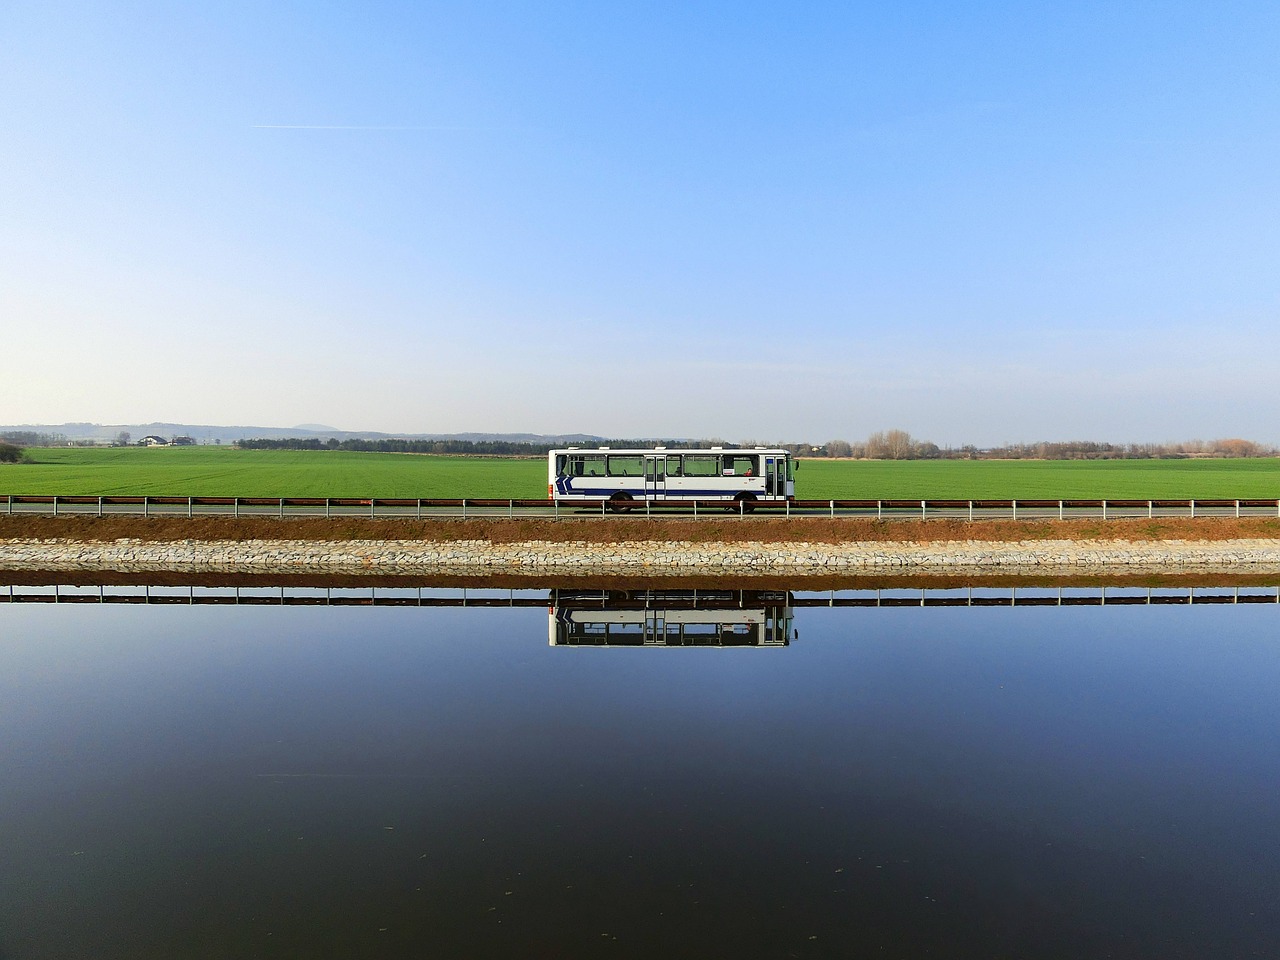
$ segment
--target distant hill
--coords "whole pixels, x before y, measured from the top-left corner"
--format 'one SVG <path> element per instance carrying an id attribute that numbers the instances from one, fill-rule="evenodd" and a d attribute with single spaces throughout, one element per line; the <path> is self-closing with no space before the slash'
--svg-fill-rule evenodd
<path id="1" fill-rule="evenodd" d="M 79 423 L 0 425 L 0 433 L 24 433 L 41 435 L 54 442 L 82 442 L 111 443 L 123 432 L 128 432 L 134 442 L 149 434 L 171 439 L 176 436 L 188 436 L 203 444 L 218 442 L 229 444 L 242 439 L 282 439 L 291 438 L 327 440 L 368 439 L 452 440 L 474 442 L 502 442 L 564 444 L 597 444 L 605 442 L 607 438 L 582 434 L 542 435 L 527 433 L 392 433 L 376 431 L 346 431 L 318 424 L 307 424 L 290 427 L 275 427 L 232 425 L 211 425 L 153 422 L 142 424 L 113 424 Z"/>

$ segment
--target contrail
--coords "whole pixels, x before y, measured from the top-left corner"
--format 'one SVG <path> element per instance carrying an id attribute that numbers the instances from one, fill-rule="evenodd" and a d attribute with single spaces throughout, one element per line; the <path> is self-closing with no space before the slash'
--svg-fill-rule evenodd
<path id="1" fill-rule="evenodd" d="M 414 131 L 437 130 L 472 130 L 478 128 L 461 126 L 443 126 L 439 125 L 423 126 L 383 125 L 314 125 L 292 124 L 253 124 L 252 129 L 311 130 L 368 131 Z"/>

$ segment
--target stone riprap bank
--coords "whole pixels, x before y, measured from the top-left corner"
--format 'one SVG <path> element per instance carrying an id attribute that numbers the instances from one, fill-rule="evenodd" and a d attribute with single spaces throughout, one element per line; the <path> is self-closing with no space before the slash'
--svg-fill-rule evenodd
<path id="1" fill-rule="evenodd" d="M 1280 540 L 1178 541 L 1075 541 L 1069 540 L 990 542 L 959 541 L 927 543 L 867 542 L 841 544 L 737 542 L 718 543 L 641 541 L 620 543 L 554 542 L 493 543 L 479 540 L 446 542 L 364 540 L 336 541 L 247 540 L 239 541 L 124 541 L 98 542 L 40 539 L 0 540 L 0 569 L 151 571 L 394 573 L 484 574 L 489 573 L 642 573 L 754 575 L 765 573 L 813 573 L 900 570 L 936 571 L 962 569 L 983 570 L 1117 568 L 1129 570 L 1170 568 L 1280 570 Z"/>

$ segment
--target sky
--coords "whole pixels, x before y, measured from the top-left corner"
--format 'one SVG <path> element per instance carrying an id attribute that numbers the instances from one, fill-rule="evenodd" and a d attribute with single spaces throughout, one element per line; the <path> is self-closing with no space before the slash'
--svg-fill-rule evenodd
<path id="1" fill-rule="evenodd" d="M 299 424 L 404 433 L 517 432 L 824 442 L 895 428 L 943 445 L 1089 439 L 1125 442 L 1240 436 L 1280 444 L 1280 4 L 1239 2 L 652 2 L 108 3 L 8 0 L 0 31 L 0 422 Z"/>

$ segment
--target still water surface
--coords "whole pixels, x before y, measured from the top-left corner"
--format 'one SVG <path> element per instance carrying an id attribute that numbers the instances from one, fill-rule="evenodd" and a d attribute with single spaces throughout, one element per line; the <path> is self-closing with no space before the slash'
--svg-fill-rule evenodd
<path id="1" fill-rule="evenodd" d="M 1276 957 L 1280 951 L 1280 606 L 796 609 L 784 645 L 719 648 L 553 646 L 547 607 L 512 609 L 8 605 L 0 618 L 0 958 L 367 957 Z"/>

